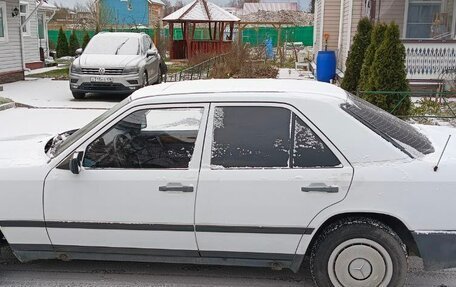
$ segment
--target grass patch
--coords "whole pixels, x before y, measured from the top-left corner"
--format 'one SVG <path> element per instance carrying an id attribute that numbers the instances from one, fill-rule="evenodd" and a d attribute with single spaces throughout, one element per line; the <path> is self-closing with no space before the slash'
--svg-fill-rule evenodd
<path id="1" fill-rule="evenodd" d="M 231 53 L 216 63 L 210 73 L 210 77 L 219 79 L 228 78 L 277 78 L 278 73 L 278 69 L 273 62 L 265 62 L 263 59 L 255 57 L 255 54 L 251 52 L 248 47 L 242 47 L 238 48 L 234 48 Z"/>
<path id="2" fill-rule="evenodd" d="M 53 70 L 50 71 L 37 74 L 31 75 L 31 77 L 40 78 L 51 78 L 55 80 L 69 80 L 69 69 L 70 68 L 66 67 L 64 68 Z"/>
<path id="3" fill-rule="evenodd" d="M 167 69 L 168 69 L 167 73 L 170 74 L 177 73 L 183 70 L 188 67 L 188 64 L 184 63 L 174 63 L 170 65 L 167 65 Z"/>
<path id="4" fill-rule="evenodd" d="M 0 97 L 0 105 L 7 103 L 12 102 L 10 99 L 6 98 L 4 98 Z"/>

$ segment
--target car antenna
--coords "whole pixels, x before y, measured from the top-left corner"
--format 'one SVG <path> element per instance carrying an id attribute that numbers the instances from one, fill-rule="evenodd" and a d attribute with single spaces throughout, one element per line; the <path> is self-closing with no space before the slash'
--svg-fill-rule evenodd
<path id="1" fill-rule="evenodd" d="M 448 138 L 444 147 L 437 163 L 435 167 L 434 166 L 434 171 L 437 172 L 440 162 L 447 147 L 449 140 L 450 142 L 451 135 L 451 133 L 448 137 Z"/>

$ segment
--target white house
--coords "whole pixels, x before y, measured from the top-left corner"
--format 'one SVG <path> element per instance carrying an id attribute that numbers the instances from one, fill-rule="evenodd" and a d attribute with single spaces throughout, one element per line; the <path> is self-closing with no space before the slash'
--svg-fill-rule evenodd
<path id="1" fill-rule="evenodd" d="M 51 5 L 44 0 L 0 0 L 0 83 L 10 82 L 20 80 L 24 78 L 24 70 L 39 68 L 44 66 L 44 58 L 48 56 L 49 50 L 47 38 L 47 24 L 57 7 Z"/>
<path id="2" fill-rule="evenodd" d="M 324 50 L 325 42 L 325 35 L 330 36 L 327 42 L 328 50 L 336 50 L 338 74 L 342 78 L 346 67 L 346 61 L 352 41 L 357 29 L 357 23 L 363 17 L 368 17 L 374 20 L 388 23 L 393 21 L 400 26 L 402 41 L 406 49 L 406 60 L 407 76 L 412 88 L 434 88 L 439 85 L 442 76 L 446 71 L 456 69 L 456 0 L 316 0 L 315 6 L 314 37 L 314 51 Z"/>

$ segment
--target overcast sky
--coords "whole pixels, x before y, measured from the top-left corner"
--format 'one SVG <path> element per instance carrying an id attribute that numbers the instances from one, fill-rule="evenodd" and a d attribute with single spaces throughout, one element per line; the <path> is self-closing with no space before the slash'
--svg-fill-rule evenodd
<path id="1" fill-rule="evenodd" d="M 92 0 L 50 0 L 50 2 L 62 4 L 60 5 L 68 7 L 72 7 L 77 3 L 84 3 Z M 310 0 L 297 0 L 302 8 L 305 9 L 308 7 Z M 225 5 L 230 1 L 228 0 L 209 0 L 221 6 Z M 184 3 L 188 3 L 192 0 L 183 0 Z M 171 0 L 171 2 L 175 2 L 175 0 Z M 121 0 L 116 0 L 119 1 Z"/>

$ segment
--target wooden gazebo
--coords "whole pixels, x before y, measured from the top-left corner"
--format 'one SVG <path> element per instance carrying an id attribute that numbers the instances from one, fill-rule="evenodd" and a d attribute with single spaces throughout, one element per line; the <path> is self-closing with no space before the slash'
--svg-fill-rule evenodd
<path id="1" fill-rule="evenodd" d="M 189 59 L 198 54 L 218 54 L 223 53 L 231 48 L 233 41 L 234 24 L 240 21 L 240 19 L 218 6 L 205 0 L 194 0 L 194 1 L 178 10 L 165 17 L 163 21 L 169 24 L 170 54 L 170 59 Z M 198 25 L 208 30 L 208 39 L 194 39 L 196 29 Z M 182 30 L 183 40 L 174 40 L 174 27 L 179 24 Z"/>

